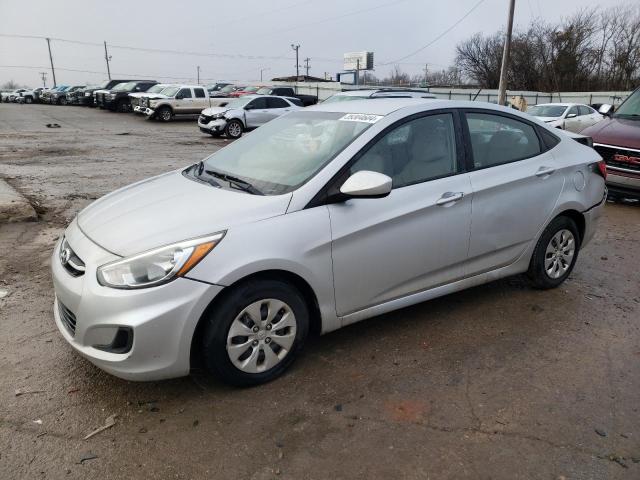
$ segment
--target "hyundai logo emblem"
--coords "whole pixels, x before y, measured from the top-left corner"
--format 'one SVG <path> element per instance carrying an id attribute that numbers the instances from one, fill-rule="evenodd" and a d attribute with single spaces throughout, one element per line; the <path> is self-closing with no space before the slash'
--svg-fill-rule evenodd
<path id="1" fill-rule="evenodd" d="M 68 248 L 62 248 L 60 252 L 60 260 L 63 266 L 67 265 L 70 259 L 71 255 L 71 250 Z"/>

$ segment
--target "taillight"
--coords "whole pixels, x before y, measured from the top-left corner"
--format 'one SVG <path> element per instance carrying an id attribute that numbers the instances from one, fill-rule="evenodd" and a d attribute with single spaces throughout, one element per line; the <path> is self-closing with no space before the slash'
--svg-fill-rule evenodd
<path id="1" fill-rule="evenodd" d="M 594 172 L 600 174 L 606 181 L 607 175 L 607 169 L 606 162 L 602 160 L 594 164 Z"/>

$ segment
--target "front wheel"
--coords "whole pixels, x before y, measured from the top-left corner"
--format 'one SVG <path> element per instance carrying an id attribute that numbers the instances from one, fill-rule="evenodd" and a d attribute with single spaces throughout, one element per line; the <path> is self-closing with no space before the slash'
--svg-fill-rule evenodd
<path id="1" fill-rule="evenodd" d="M 236 139 L 241 137 L 244 129 L 242 122 L 234 119 L 235 120 L 230 120 L 227 124 L 225 128 L 225 133 L 228 138 Z"/>
<path id="2" fill-rule="evenodd" d="M 161 121 L 165 122 L 169 122 L 172 118 L 173 117 L 173 113 L 170 107 L 164 106 L 159 108 L 156 112 L 156 118 L 157 118 Z"/>
<path id="3" fill-rule="evenodd" d="M 58 101 L 58 104 L 61 105 L 66 105 L 67 103 L 67 101 L 65 97 L 61 97 Z"/>
<path id="4" fill-rule="evenodd" d="M 122 100 L 117 103 L 116 107 L 116 111 L 120 112 L 121 113 L 126 113 L 130 111 L 130 104 L 127 100 Z"/>
<path id="5" fill-rule="evenodd" d="M 537 243 L 533 254 L 528 272 L 529 277 L 536 288 L 545 289 L 555 288 L 565 281 L 573 269 L 578 256 L 580 245 L 580 237 L 575 223 L 571 218 L 560 216 L 553 220 L 544 231 Z"/>
<path id="6" fill-rule="evenodd" d="M 265 383 L 278 377 L 290 366 L 303 347 L 309 329 L 309 310 L 303 297 L 294 286 L 279 280 L 252 280 L 239 285 L 225 295 L 222 301 L 216 304 L 207 317 L 201 347 L 206 368 L 227 383 L 239 386 L 250 386 Z"/>
<path id="7" fill-rule="evenodd" d="M 27 104 L 31 104 L 33 101 L 32 97 L 25 97 L 25 103 Z"/>

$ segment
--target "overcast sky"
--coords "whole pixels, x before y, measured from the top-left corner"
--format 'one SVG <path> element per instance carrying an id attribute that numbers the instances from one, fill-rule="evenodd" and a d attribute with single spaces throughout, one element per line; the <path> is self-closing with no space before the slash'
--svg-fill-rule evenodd
<path id="1" fill-rule="evenodd" d="M 201 77 L 206 82 L 217 80 L 257 81 L 260 77 L 260 69 L 265 69 L 264 78 L 295 74 L 295 56 L 290 44 L 300 44 L 300 63 L 310 56 L 310 75 L 321 76 L 341 71 L 343 53 L 368 50 L 375 53 L 376 75 L 383 78 L 392 66 L 383 64 L 402 58 L 431 42 L 457 22 L 481 0 L 369 0 L 319 0 L 169 1 L 113 0 L 108 2 L 65 0 L 0 0 L 0 34 L 36 35 L 100 44 L 105 40 L 114 46 L 197 52 L 227 56 L 201 56 L 132 50 L 114 47 L 110 49 L 112 77 L 147 77 L 159 80 L 196 80 L 196 66 L 201 66 Z M 476 32 L 492 33 L 506 24 L 508 0 L 484 0 L 464 20 L 429 47 L 398 63 L 402 69 L 412 74 L 423 72 L 425 62 L 432 69 L 442 69 L 453 62 L 456 43 Z M 39 71 L 48 71 L 48 85 L 52 84 L 46 40 L 0 37 L 0 84 L 10 79 L 32 86 L 42 85 Z M 83 45 L 51 40 L 57 84 L 98 83 L 107 77 L 103 46 Z M 515 24 L 526 26 L 533 17 L 554 21 L 581 8 L 597 6 L 604 7 L 620 4 L 622 0 L 516 0 Z M 97 73 L 73 72 L 62 69 L 89 71 Z M 9 66 L 24 66 L 37 68 L 13 68 Z"/>

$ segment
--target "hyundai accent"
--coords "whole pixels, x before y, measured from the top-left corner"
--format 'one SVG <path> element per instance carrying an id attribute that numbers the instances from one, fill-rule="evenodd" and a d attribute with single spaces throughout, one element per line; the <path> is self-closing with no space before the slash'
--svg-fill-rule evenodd
<path id="1" fill-rule="evenodd" d="M 105 371 L 128 380 L 154 380 L 187 375 L 196 362 L 231 385 L 252 385 L 269 381 L 283 373 L 300 353 L 310 332 L 326 333 L 361 320 L 510 275 L 527 273 L 535 288 L 556 288 L 570 275 L 580 251 L 593 236 L 605 196 L 606 167 L 596 152 L 525 114 L 494 105 L 470 102 L 399 98 L 330 103 L 292 112 L 272 121 L 194 165 L 130 185 L 97 200 L 77 215 L 55 247 L 52 263 L 55 297 L 54 316 L 61 334 L 75 350 Z"/>

